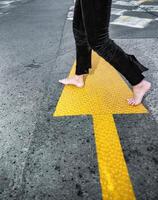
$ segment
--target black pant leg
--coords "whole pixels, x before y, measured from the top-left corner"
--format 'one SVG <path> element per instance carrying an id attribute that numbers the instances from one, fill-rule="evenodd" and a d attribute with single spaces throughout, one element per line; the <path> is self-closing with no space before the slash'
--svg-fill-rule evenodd
<path id="1" fill-rule="evenodd" d="M 85 29 L 83 22 L 81 8 L 80 0 L 76 0 L 74 9 L 73 24 L 73 32 L 75 40 L 76 50 L 76 69 L 75 74 L 79 75 L 84 74 L 88 74 L 89 72 L 89 68 L 91 68 L 91 54 L 92 50 L 88 42 L 86 34 Z"/>
<path id="2" fill-rule="evenodd" d="M 134 55 L 127 54 L 126 52 L 111 39 L 109 37 L 109 26 L 112 0 L 81 0 L 81 9 L 83 14 L 83 18 L 88 41 L 93 50 L 95 51 L 107 61 L 129 81 L 131 85 L 135 85 L 139 83 L 144 77 L 141 72 L 148 70 L 148 68 L 144 67 L 136 58 Z"/>

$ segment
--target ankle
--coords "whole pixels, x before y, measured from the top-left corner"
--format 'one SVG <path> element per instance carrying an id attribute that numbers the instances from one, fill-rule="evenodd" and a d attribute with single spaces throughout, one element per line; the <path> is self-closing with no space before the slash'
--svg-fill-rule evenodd
<path id="1" fill-rule="evenodd" d="M 83 75 L 76 75 L 75 73 L 75 78 L 78 80 L 83 80 Z"/>
<path id="2" fill-rule="evenodd" d="M 148 86 L 149 85 L 150 87 L 151 83 L 150 82 L 144 79 L 136 85 L 133 86 L 133 88 L 140 88 L 144 86 Z"/>
<path id="3" fill-rule="evenodd" d="M 138 88 L 143 86 L 145 84 L 143 83 L 147 81 L 143 80 L 145 79 L 141 80 L 138 84 L 133 86 L 133 88 Z"/>

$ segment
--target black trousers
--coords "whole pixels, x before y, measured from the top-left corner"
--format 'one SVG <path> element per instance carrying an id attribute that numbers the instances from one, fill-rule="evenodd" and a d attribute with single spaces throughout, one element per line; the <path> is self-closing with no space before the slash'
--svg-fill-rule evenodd
<path id="1" fill-rule="evenodd" d="M 142 73 L 148 69 L 139 62 L 134 55 L 128 54 L 119 46 L 111 39 L 109 37 L 109 26 L 112 0 L 76 0 L 74 10 L 73 22 L 72 25 L 76 48 L 76 74 L 78 75 L 85 74 L 89 73 L 89 68 L 91 68 L 91 58 L 92 48 L 96 52 L 108 62 L 128 80 L 131 85 L 135 85 L 145 78 Z"/>

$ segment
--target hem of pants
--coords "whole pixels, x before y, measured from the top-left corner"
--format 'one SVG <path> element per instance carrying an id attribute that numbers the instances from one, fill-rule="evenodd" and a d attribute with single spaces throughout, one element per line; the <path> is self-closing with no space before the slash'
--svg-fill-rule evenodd
<path id="1" fill-rule="evenodd" d="M 75 74 L 78 75 L 89 74 L 89 69 L 82 71 L 77 71 L 76 69 Z"/>
<path id="2" fill-rule="evenodd" d="M 134 86 L 138 84 L 144 79 L 146 78 L 141 74 L 140 78 L 136 80 L 131 82 L 132 81 L 129 81 L 132 86 Z"/>

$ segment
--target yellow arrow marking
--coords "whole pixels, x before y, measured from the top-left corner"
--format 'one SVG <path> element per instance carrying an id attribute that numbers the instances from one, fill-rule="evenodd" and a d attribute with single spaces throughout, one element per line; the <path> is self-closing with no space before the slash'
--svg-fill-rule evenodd
<path id="1" fill-rule="evenodd" d="M 132 93 L 128 86 L 124 81 L 116 70 L 107 62 L 103 58 L 99 56 L 93 51 L 92 61 L 93 65 L 92 70 L 87 77 L 84 88 L 76 88 L 75 86 L 71 85 L 64 86 L 64 89 L 57 104 L 57 106 L 53 116 L 61 116 L 76 115 L 91 114 L 93 117 L 94 130 L 99 171 L 103 200 L 134 200 L 135 197 L 124 158 L 119 138 L 113 117 L 113 114 L 148 113 L 147 109 L 141 104 L 141 105 L 135 107 L 128 105 L 127 101 L 126 99 L 132 95 Z M 76 61 L 75 61 L 70 72 L 69 77 L 75 73 L 75 69 Z"/>

